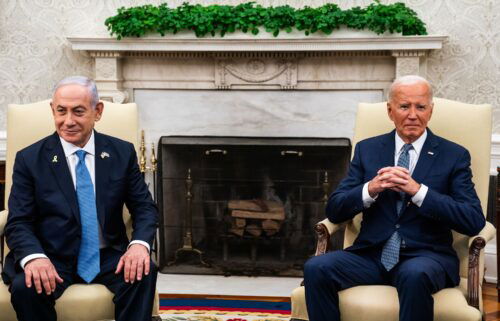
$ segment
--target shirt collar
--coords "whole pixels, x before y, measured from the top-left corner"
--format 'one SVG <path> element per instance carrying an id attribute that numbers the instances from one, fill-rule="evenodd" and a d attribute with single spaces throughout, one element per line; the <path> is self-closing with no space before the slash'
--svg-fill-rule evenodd
<path id="1" fill-rule="evenodd" d="M 424 144 L 427 137 L 427 130 L 425 130 L 423 134 L 415 141 L 412 144 L 413 148 L 415 151 L 417 155 L 419 155 L 422 149 Z M 405 143 L 401 138 L 396 131 L 395 136 L 395 148 L 396 154 L 398 154 Z"/>
<path id="2" fill-rule="evenodd" d="M 81 150 L 85 150 L 88 154 L 95 155 L 95 147 L 94 132 L 92 129 L 91 135 L 88 141 L 84 147 L 82 148 L 66 141 L 61 137 L 59 137 L 65 154 L 65 157 L 68 157 L 76 152 L 76 151 Z"/>

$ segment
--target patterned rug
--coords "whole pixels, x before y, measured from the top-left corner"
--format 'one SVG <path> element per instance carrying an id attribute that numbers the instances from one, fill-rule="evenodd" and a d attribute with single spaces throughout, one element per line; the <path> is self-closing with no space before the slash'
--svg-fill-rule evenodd
<path id="1" fill-rule="evenodd" d="M 160 294 L 160 315 L 162 320 L 171 321 L 287 321 L 290 317 L 291 306 L 289 297 L 259 297 L 237 296 L 189 295 L 170 295 Z"/>

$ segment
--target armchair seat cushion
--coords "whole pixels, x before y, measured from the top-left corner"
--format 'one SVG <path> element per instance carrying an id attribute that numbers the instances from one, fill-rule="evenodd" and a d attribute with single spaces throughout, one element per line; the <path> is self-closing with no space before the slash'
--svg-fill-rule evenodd
<path id="1" fill-rule="evenodd" d="M 390 286 L 373 285 L 371 286 L 359 286 L 347 289 L 339 292 L 341 316 L 343 321 L 399 321 L 399 308 L 398 295 L 396 289 Z M 465 298 L 461 286 L 444 289 L 433 295 L 434 299 L 434 321 L 481 321 L 481 315 L 480 311 L 468 305 Z M 304 320 L 308 320 L 307 311 L 305 303 L 304 286 L 295 289 L 292 293 L 292 319 Z"/>
<path id="2" fill-rule="evenodd" d="M 71 321 L 92 320 L 114 319 L 114 314 L 113 293 L 108 290 L 105 286 L 98 284 L 89 285 L 83 284 L 76 284 L 69 287 L 56 302 L 56 309 L 59 320 Z M 2 315 L 0 319 L 3 321 L 16 321 L 17 319 L 14 311 L 10 302 L 10 293 L 6 285 L 0 282 L 0 309 Z"/>

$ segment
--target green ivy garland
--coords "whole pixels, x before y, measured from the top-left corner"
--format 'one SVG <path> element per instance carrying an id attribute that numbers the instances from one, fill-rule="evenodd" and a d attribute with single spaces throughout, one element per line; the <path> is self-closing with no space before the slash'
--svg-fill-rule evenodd
<path id="1" fill-rule="evenodd" d="M 118 39 L 131 36 L 140 37 L 148 33 L 158 33 L 163 36 L 168 33 L 176 34 L 179 30 L 191 30 L 199 37 L 219 34 L 223 37 L 227 33 L 231 33 L 239 30 L 245 33 L 249 32 L 255 35 L 259 33 L 259 26 L 277 37 L 281 31 L 291 32 L 293 28 L 302 31 L 307 35 L 320 31 L 328 35 L 343 26 L 353 29 L 368 29 L 379 34 L 389 31 L 391 33 L 397 32 L 406 35 L 423 35 L 427 34 L 424 22 L 420 20 L 415 12 L 403 3 L 381 4 L 380 0 L 376 0 L 365 8 L 356 7 L 346 10 L 342 10 L 335 4 L 326 4 L 317 8 L 305 7 L 300 9 L 296 9 L 287 5 L 275 7 L 263 7 L 252 2 L 244 3 L 236 6 L 224 5 L 212 5 L 206 6 L 184 3 L 180 6 L 175 8 L 169 8 L 167 4 L 162 4 L 158 6 L 148 5 L 118 9 L 118 14 L 105 20 L 105 24 L 112 35 L 116 35 Z"/>

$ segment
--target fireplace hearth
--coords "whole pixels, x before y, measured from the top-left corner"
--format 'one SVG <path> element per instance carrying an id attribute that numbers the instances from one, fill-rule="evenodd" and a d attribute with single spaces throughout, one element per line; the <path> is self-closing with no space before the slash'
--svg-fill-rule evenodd
<path id="1" fill-rule="evenodd" d="M 158 196 L 161 217 L 160 240 L 160 270 L 166 273 L 301 276 L 304 261 L 314 253 L 314 225 L 324 217 L 324 206 L 326 197 L 346 173 L 351 149 L 349 140 L 344 138 L 294 138 L 165 136 L 160 139 L 159 147 Z M 335 243 L 332 247 L 340 247 L 342 234 Z"/>

